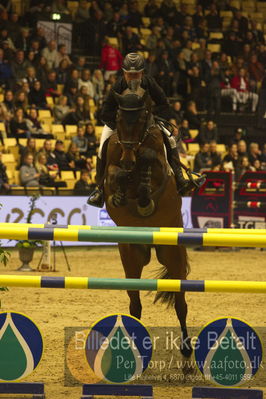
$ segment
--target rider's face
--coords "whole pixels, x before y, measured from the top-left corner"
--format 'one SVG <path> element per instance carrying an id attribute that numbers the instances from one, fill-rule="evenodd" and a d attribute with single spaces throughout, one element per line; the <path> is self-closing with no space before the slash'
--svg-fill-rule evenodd
<path id="1" fill-rule="evenodd" d="M 133 80 L 141 80 L 143 73 L 144 72 L 124 72 L 124 76 L 127 83 Z"/>

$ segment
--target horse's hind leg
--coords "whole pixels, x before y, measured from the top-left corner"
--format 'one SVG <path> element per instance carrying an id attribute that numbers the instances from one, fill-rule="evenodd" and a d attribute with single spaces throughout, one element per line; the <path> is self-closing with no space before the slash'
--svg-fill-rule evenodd
<path id="1" fill-rule="evenodd" d="M 135 278 L 140 279 L 142 271 L 144 265 L 148 264 L 150 260 L 150 253 L 151 251 L 149 246 L 145 245 L 123 244 L 119 244 L 119 248 L 121 260 L 124 268 L 126 278 Z M 139 319 L 141 318 L 142 305 L 141 304 L 139 291 L 127 291 L 128 295 L 130 299 L 130 314 L 135 317 Z"/>
<path id="2" fill-rule="evenodd" d="M 174 279 L 186 279 L 189 267 L 188 264 L 186 248 L 181 245 L 179 246 L 156 246 L 156 254 L 158 259 L 160 263 L 164 265 L 165 269 L 163 270 L 161 278 Z M 185 298 L 185 292 L 168 293 L 158 293 L 156 300 L 161 300 L 169 304 L 173 303 L 181 328 L 181 347 L 180 349 L 182 354 L 187 357 L 191 356 L 192 350 L 189 337 L 188 336 L 186 321 L 187 315 L 187 304 Z"/>

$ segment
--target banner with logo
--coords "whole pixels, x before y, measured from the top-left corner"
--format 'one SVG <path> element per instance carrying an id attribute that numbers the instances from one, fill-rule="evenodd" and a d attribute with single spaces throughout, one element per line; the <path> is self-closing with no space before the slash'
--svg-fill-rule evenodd
<path id="1" fill-rule="evenodd" d="M 116 226 L 110 218 L 105 208 L 100 209 L 87 205 L 87 197 L 49 196 L 43 196 L 38 198 L 33 214 L 31 222 L 34 224 L 51 222 L 55 220 L 58 225 L 83 225 L 106 226 Z M 16 196 L 1 196 L 0 201 L 2 207 L 0 211 L 1 218 L 1 222 L 18 223 L 26 223 L 26 219 L 29 211 L 29 207 L 30 197 Z M 192 227 L 191 221 L 190 208 L 191 198 L 183 198 L 182 205 L 182 210 L 184 227 Z M 104 243 L 67 242 L 63 245 L 104 245 Z M 15 246 L 16 241 L 5 240 L 1 240 L 1 246 Z"/>

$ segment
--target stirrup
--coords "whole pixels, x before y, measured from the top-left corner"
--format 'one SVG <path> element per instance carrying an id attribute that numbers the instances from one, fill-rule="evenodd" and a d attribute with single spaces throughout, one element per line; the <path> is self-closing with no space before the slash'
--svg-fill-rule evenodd
<path id="1" fill-rule="evenodd" d="M 91 193 L 87 201 L 87 204 L 93 206 L 97 207 L 102 208 L 104 204 L 104 194 L 102 189 L 98 187 Z"/>
<path id="2" fill-rule="evenodd" d="M 185 180 L 183 185 L 178 191 L 179 194 L 183 196 L 187 194 L 192 191 L 196 191 L 205 183 L 206 179 L 206 175 L 199 175 L 194 172 L 190 172 L 193 174 L 197 174 L 195 175 L 200 176 L 196 179 L 193 179 L 191 174 L 189 177 L 189 180 Z"/>

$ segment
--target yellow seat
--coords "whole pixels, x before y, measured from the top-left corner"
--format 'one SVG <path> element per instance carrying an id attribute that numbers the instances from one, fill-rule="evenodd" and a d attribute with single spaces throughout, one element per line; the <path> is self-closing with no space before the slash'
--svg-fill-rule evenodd
<path id="1" fill-rule="evenodd" d="M 56 125 L 51 125 L 51 130 L 53 135 L 58 139 L 63 140 L 65 139 L 65 135 L 64 126 L 60 124 L 54 124 Z"/>
<path id="2" fill-rule="evenodd" d="M 140 28 L 140 33 L 143 38 L 147 38 L 150 34 L 151 35 L 152 32 L 151 29 L 145 28 Z"/>
<path id="3" fill-rule="evenodd" d="M 4 123 L 2 122 L 0 122 L 0 132 L 3 132 L 4 133 L 3 137 L 6 137 L 6 127 Z"/>
<path id="4" fill-rule="evenodd" d="M 193 42 L 192 45 L 192 50 L 198 49 L 200 46 L 201 45 L 197 42 Z"/>
<path id="5" fill-rule="evenodd" d="M 27 138 L 19 138 L 19 143 L 20 145 L 25 147 L 27 144 Z"/>
<path id="6" fill-rule="evenodd" d="M 73 189 L 76 181 L 76 179 L 74 175 L 73 171 L 61 171 L 61 179 L 67 184 L 67 188 Z"/>
<path id="7" fill-rule="evenodd" d="M 25 196 L 26 192 L 25 194 L 25 188 L 22 186 L 13 186 L 15 187 L 11 187 L 10 194 L 15 196 L 22 195 L 20 196 Z"/>
<path id="8" fill-rule="evenodd" d="M 7 169 L 12 170 L 10 171 L 14 172 L 16 168 L 16 163 L 15 158 L 13 153 L 9 153 L 11 154 L 2 154 L 2 161 L 4 165 L 5 165 Z"/>
<path id="9" fill-rule="evenodd" d="M 8 179 L 9 184 L 15 184 L 15 180 L 14 173 L 15 171 L 11 169 L 7 169 L 6 171 Z"/>
<path id="10" fill-rule="evenodd" d="M 95 107 L 95 103 L 94 99 L 90 98 L 89 101 L 89 106 L 91 107 Z"/>
<path id="11" fill-rule="evenodd" d="M 117 47 L 119 47 L 118 39 L 115 37 L 108 37 L 108 41 L 110 45 Z"/>
<path id="12" fill-rule="evenodd" d="M 58 84 L 57 87 L 57 91 L 62 94 L 64 90 L 64 84 Z"/>
<path id="13" fill-rule="evenodd" d="M 137 27 L 131 27 L 133 33 L 137 34 L 138 35 L 139 35 L 139 31 Z"/>
<path id="14" fill-rule="evenodd" d="M 242 9 L 243 11 L 247 11 L 250 12 L 255 11 L 256 7 L 256 2 L 254 1 L 242 1 Z"/>
<path id="15" fill-rule="evenodd" d="M 103 126 L 95 126 L 95 135 L 98 140 L 101 136 L 103 128 Z"/>
<path id="16" fill-rule="evenodd" d="M 15 170 L 14 173 L 14 182 L 16 185 L 20 185 L 20 174 L 19 170 Z"/>
<path id="17" fill-rule="evenodd" d="M 240 5 L 240 1 L 238 0 L 234 0 L 230 1 L 230 6 L 235 8 L 239 10 L 240 10 L 241 6 Z"/>
<path id="18" fill-rule="evenodd" d="M 16 138 L 5 138 L 4 141 L 4 145 L 6 148 L 13 147 L 17 145 L 17 141 Z"/>
<path id="19" fill-rule="evenodd" d="M 51 112 L 50 110 L 39 110 L 38 113 L 39 119 L 45 119 L 49 118 L 48 119 L 52 117 Z"/>
<path id="20" fill-rule="evenodd" d="M 221 40 L 223 39 L 223 32 L 210 32 L 209 39 L 212 40 L 212 39 Z"/>
<path id="21" fill-rule="evenodd" d="M 51 126 L 52 125 L 45 123 L 41 125 L 43 129 L 44 132 L 50 134 L 51 134 L 51 129 L 52 131 Z"/>
<path id="22" fill-rule="evenodd" d="M 198 143 L 188 143 L 188 152 L 193 155 L 194 155 L 199 152 L 200 148 Z"/>
<path id="23" fill-rule="evenodd" d="M 194 139 L 198 136 L 199 132 L 199 130 L 197 129 L 190 129 L 189 132 L 191 136 L 192 139 Z"/>
<path id="24" fill-rule="evenodd" d="M 150 26 L 151 22 L 150 23 L 150 18 L 148 17 L 142 17 L 142 23 L 144 27 L 146 27 Z"/>
<path id="25" fill-rule="evenodd" d="M 51 106 L 53 109 L 54 105 L 54 101 L 53 97 L 48 96 L 47 98 L 46 96 L 46 101 L 47 105 Z"/>
<path id="26" fill-rule="evenodd" d="M 4 94 L 2 93 L 0 93 L 0 102 L 3 102 L 4 100 Z"/>
<path id="27" fill-rule="evenodd" d="M 77 125 L 65 125 L 66 136 L 68 137 L 72 137 L 76 135 L 77 133 Z"/>
<path id="28" fill-rule="evenodd" d="M 45 139 L 37 139 L 35 140 L 36 142 L 36 149 L 39 150 L 42 148 L 44 143 Z"/>
<path id="29" fill-rule="evenodd" d="M 221 45 L 219 44 L 213 44 L 209 43 L 207 46 L 208 50 L 209 50 L 213 53 L 219 53 L 221 50 Z"/>
<path id="30" fill-rule="evenodd" d="M 217 144 L 217 148 L 216 146 L 217 150 L 217 152 L 223 153 L 222 154 L 226 152 L 226 149 L 225 144 Z"/>
<path id="31" fill-rule="evenodd" d="M 221 11 L 220 14 L 221 17 L 224 18 L 230 19 L 234 16 L 233 15 L 232 11 Z"/>

